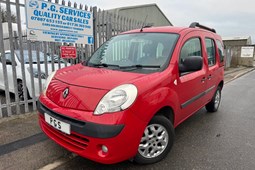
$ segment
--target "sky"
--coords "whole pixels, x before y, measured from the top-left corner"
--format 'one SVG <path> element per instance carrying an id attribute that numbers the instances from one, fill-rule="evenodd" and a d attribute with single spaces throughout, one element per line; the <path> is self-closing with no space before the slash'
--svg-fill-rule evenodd
<path id="1" fill-rule="evenodd" d="M 252 42 L 255 43 L 255 0 L 155 0 L 107 0 L 71 0 L 71 2 L 75 2 L 84 4 L 84 2 L 89 6 L 96 6 L 101 9 L 105 9 L 105 10 L 114 8 L 137 5 L 156 3 L 158 6 L 167 17 L 174 26 L 189 26 L 193 22 L 198 22 L 209 27 L 215 28 L 218 34 L 219 34 L 223 37 L 248 36 L 252 36 Z"/>

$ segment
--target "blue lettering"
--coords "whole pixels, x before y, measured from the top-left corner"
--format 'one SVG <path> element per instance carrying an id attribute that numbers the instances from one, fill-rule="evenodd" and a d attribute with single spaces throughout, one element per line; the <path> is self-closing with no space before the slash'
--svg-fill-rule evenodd
<path id="1" fill-rule="evenodd" d="M 42 1 L 41 9 L 43 9 L 47 7 L 47 4 L 43 2 Z"/>
<path id="2" fill-rule="evenodd" d="M 64 7 L 60 7 L 59 12 L 62 13 L 64 12 Z"/>
<path id="3" fill-rule="evenodd" d="M 91 18 L 91 14 L 89 13 L 87 13 L 87 19 L 90 19 Z M 85 18 L 86 18 L 86 17 L 85 16 Z"/>
<path id="4" fill-rule="evenodd" d="M 55 13 L 56 7 L 55 5 L 51 5 L 50 8 L 50 9 L 53 13 L 54 11 Z"/>
<path id="5" fill-rule="evenodd" d="M 34 15 L 37 16 L 38 16 L 39 11 L 38 10 L 34 10 Z"/>

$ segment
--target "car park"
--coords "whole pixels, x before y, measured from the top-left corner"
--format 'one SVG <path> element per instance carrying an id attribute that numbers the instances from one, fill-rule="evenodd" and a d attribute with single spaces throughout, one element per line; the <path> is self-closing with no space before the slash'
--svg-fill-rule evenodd
<path id="1" fill-rule="evenodd" d="M 222 40 L 215 30 L 193 22 L 188 28 L 171 27 L 161 27 L 143 28 L 126 32 L 112 38 L 101 46 L 91 57 L 87 62 L 64 68 L 54 72 L 47 78 L 44 91 L 40 96 L 37 104 L 40 125 L 45 134 L 57 143 L 74 153 L 94 161 L 106 164 L 111 164 L 130 159 L 141 164 L 148 164 L 158 162 L 167 156 L 174 143 L 174 128 L 205 106 L 208 112 L 216 112 L 219 108 L 224 80 L 224 57 Z"/>
<path id="2" fill-rule="evenodd" d="M 31 74 L 29 54 L 29 50 L 23 50 L 24 60 L 24 70 L 22 70 L 21 61 L 21 54 L 20 50 L 16 50 L 15 49 L 14 54 L 15 61 L 13 63 L 11 55 L 11 51 L 5 51 L 6 68 L 9 87 L 9 90 L 11 93 L 15 93 L 14 78 L 13 75 L 12 64 L 14 64 L 16 71 L 17 78 L 15 81 L 17 81 L 18 94 L 20 99 L 24 101 L 23 84 L 24 79 L 22 76 L 22 71 L 24 71 L 26 76 L 26 83 L 28 99 L 32 97 L 32 83 L 30 74 Z M 33 73 L 35 97 L 39 97 L 40 93 L 39 82 L 39 77 L 40 77 L 42 85 L 43 86 L 44 86 L 45 80 L 47 77 L 45 67 L 46 64 L 47 66 L 47 70 L 49 75 L 52 71 L 52 65 L 54 65 L 54 69 L 58 69 L 59 68 L 59 64 L 57 63 L 56 56 L 54 56 L 53 63 L 51 61 L 51 57 L 41 52 L 38 52 L 39 56 L 38 54 L 39 61 L 38 61 L 37 56 L 37 52 L 35 51 L 31 51 L 31 60 Z M 3 70 L 2 55 L 0 55 L 1 60 L 0 61 L 1 62 L 0 67 L 0 88 L 1 90 L 5 90 L 4 75 Z M 60 67 L 62 68 L 66 66 L 69 66 L 71 64 L 65 64 L 65 61 L 62 59 L 60 59 Z M 40 72 L 39 74 L 38 67 L 38 62 L 40 63 Z"/>

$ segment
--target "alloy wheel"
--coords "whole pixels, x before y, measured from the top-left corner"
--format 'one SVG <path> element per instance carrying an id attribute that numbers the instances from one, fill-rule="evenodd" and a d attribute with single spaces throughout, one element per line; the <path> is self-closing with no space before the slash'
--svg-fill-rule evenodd
<path id="1" fill-rule="evenodd" d="M 159 124 L 150 124 L 152 125 L 148 125 L 145 130 L 142 138 L 139 145 L 139 149 L 138 150 L 141 155 L 146 158 L 153 158 L 158 156 L 163 153 L 168 144 L 169 138 L 169 136 L 165 127 Z"/>
<path id="2" fill-rule="evenodd" d="M 215 103 L 214 101 L 215 108 L 218 108 L 220 103 L 221 97 L 220 92 L 218 89 L 215 96 Z"/>

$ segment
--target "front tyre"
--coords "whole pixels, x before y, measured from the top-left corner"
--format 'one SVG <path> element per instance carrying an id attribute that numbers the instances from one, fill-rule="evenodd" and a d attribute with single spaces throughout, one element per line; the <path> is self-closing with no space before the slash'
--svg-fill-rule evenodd
<path id="1" fill-rule="evenodd" d="M 23 88 L 24 90 L 23 83 L 21 80 L 18 80 L 17 85 L 18 90 L 18 94 L 20 101 L 24 101 L 25 98 L 24 95 L 25 97 L 24 92 Z M 27 89 L 26 90 L 27 94 L 27 98 L 30 99 L 30 96 Z"/>
<path id="2" fill-rule="evenodd" d="M 139 145 L 138 152 L 134 159 L 135 162 L 141 164 L 150 164 L 155 163 L 165 158 L 171 149 L 174 141 L 174 130 L 173 126 L 169 120 L 166 117 L 162 116 L 156 116 L 152 118 L 152 119 L 145 129 Z"/>
<path id="3" fill-rule="evenodd" d="M 216 112 L 218 110 L 221 100 L 221 87 L 218 86 L 218 87 L 211 101 L 205 106 L 207 111 L 210 112 Z"/>

